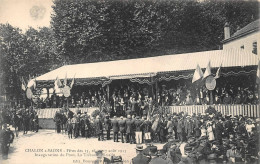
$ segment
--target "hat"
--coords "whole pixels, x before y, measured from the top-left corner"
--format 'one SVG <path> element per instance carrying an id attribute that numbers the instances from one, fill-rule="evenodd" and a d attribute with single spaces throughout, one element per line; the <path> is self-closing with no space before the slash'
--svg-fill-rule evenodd
<path id="1" fill-rule="evenodd" d="M 97 154 L 95 155 L 102 154 L 103 154 L 103 150 L 99 150 L 95 152 Z"/>
<path id="2" fill-rule="evenodd" d="M 141 144 L 137 144 L 135 149 L 138 151 L 142 151 L 143 150 L 143 146 Z"/>
<path id="3" fill-rule="evenodd" d="M 119 117 L 122 119 L 123 119 L 123 116 Z"/>
<path id="4" fill-rule="evenodd" d="M 117 116 L 114 116 L 114 118 L 117 118 Z"/>

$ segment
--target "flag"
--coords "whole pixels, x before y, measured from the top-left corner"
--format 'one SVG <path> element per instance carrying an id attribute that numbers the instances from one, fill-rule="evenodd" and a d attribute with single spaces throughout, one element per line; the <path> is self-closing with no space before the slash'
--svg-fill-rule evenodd
<path id="1" fill-rule="evenodd" d="M 67 72 L 65 75 L 64 82 L 64 86 L 67 86 Z"/>
<path id="2" fill-rule="evenodd" d="M 33 84 L 35 90 L 36 88 L 36 79 L 34 79 L 34 86 Z"/>
<path id="3" fill-rule="evenodd" d="M 256 79 L 256 83 L 259 84 L 260 84 L 260 61 L 259 59 L 257 70 Z"/>
<path id="4" fill-rule="evenodd" d="M 24 90 L 25 92 L 26 88 L 26 84 L 24 78 L 22 76 L 21 80 L 22 86 L 22 90 Z"/>
<path id="5" fill-rule="evenodd" d="M 197 65 L 197 68 L 196 68 L 193 76 L 192 83 L 198 80 L 203 77 L 203 73 L 199 65 Z"/>
<path id="6" fill-rule="evenodd" d="M 207 66 L 203 76 L 203 79 L 209 76 L 210 74 L 211 76 L 211 69 L 210 62 L 209 60 L 208 66 Z"/>
<path id="7" fill-rule="evenodd" d="M 218 69 L 214 78 L 216 79 L 220 77 L 220 70 L 222 66 L 222 62 Z"/>
<path id="8" fill-rule="evenodd" d="M 70 85 L 70 88 L 72 88 L 74 84 L 75 80 L 75 74 L 73 78 L 73 79 Z"/>
<path id="9" fill-rule="evenodd" d="M 55 88 L 54 86 L 55 90 L 56 90 L 62 86 L 62 85 L 57 75 L 55 82 L 54 81 Z"/>

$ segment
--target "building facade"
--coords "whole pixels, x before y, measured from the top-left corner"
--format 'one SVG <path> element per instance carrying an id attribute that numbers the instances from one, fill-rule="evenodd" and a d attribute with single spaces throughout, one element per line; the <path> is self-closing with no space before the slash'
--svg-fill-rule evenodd
<path id="1" fill-rule="evenodd" d="M 247 51 L 249 51 L 259 56 L 260 56 L 260 32 L 259 27 L 260 23 L 260 19 L 256 20 L 257 21 L 252 22 L 241 29 L 235 32 L 234 34 L 230 35 L 230 28 L 228 23 L 225 24 L 224 31 L 224 40 L 222 41 L 224 50 L 235 49 L 243 49 Z"/>

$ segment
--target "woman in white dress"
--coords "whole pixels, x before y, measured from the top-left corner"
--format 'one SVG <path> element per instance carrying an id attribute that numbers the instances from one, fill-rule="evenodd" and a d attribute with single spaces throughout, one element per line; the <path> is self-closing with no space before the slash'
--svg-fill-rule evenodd
<path id="1" fill-rule="evenodd" d="M 207 128 L 208 140 L 211 141 L 215 140 L 212 126 L 212 122 L 210 120 L 207 124 Z"/>

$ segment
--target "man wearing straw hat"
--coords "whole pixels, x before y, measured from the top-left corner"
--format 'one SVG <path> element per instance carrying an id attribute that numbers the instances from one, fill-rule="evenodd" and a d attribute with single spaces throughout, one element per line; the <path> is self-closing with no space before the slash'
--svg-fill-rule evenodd
<path id="1" fill-rule="evenodd" d="M 136 152 L 137 156 L 133 158 L 131 162 L 133 163 L 131 164 L 148 164 L 149 162 L 149 158 L 147 158 L 147 157 L 143 155 L 143 146 L 141 144 L 137 144 L 136 147 Z"/>

